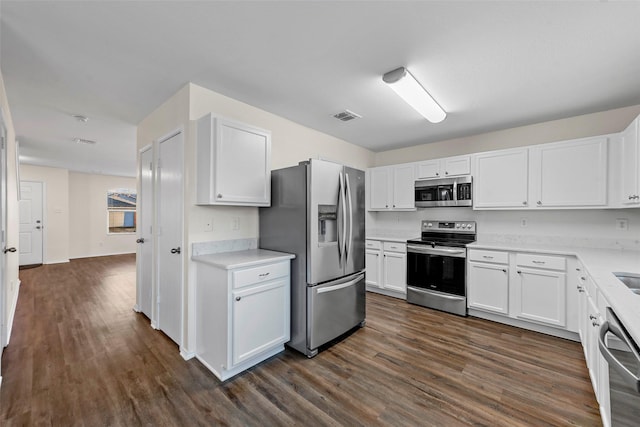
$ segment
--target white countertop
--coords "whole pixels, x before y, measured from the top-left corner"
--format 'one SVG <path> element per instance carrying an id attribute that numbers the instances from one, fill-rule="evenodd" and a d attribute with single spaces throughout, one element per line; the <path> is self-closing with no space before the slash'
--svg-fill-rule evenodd
<path id="1" fill-rule="evenodd" d="M 628 272 L 640 275 L 640 251 L 626 250 L 601 249 L 517 243 L 487 243 L 478 241 L 466 246 L 471 249 L 488 249 L 576 256 L 581 262 L 618 317 L 636 342 L 640 344 L 640 296 L 633 293 L 619 280 L 614 276 L 612 272 Z"/>
<path id="2" fill-rule="evenodd" d="M 280 252 L 261 249 L 252 249 L 248 250 L 225 252 L 195 256 L 191 256 L 193 261 L 205 263 L 216 267 L 228 270 L 247 267 L 269 263 L 293 259 L 296 255 Z"/>

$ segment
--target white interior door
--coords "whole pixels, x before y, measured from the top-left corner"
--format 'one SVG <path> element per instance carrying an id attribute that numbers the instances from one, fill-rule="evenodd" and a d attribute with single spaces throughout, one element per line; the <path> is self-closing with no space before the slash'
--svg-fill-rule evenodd
<path id="1" fill-rule="evenodd" d="M 138 220 L 138 240 L 137 263 L 139 283 L 139 308 L 149 319 L 153 319 L 152 314 L 153 298 L 152 294 L 153 236 L 153 232 L 152 228 L 154 207 L 153 206 L 153 150 L 150 147 L 141 153 L 140 168 L 140 193 L 138 198 L 139 210 L 140 214 Z"/>
<path id="2" fill-rule="evenodd" d="M 182 287 L 183 269 L 182 243 L 183 177 L 183 134 L 179 133 L 159 143 L 158 180 L 158 258 L 158 328 L 177 343 L 181 344 L 183 285 Z"/>
<path id="3" fill-rule="evenodd" d="M 20 266 L 27 265 L 43 264 L 43 182 L 21 181 L 20 186 L 21 198 L 19 202 L 19 220 L 20 218 L 19 245 L 20 250 L 19 257 L 19 262 Z"/>
<path id="4" fill-rule="evenodd" d="M 11 310 L 7 307 L 8 303 L 8 292 L 5 279 L 6 253 L 6 232 L 7 228 L 6 224 L 7 212 L 7 178 L 6 167 L 7 163 L 6 158 L 6 130 L 4 124 L 2 111 L 0 111 L 0 229 L 0 323 L 0 356 L 2 353 L 3 349 L 8 343 L 8 324 L 6 316 Z M 0 380 L 1 378 L 1 362 L 0 364 Z"/>

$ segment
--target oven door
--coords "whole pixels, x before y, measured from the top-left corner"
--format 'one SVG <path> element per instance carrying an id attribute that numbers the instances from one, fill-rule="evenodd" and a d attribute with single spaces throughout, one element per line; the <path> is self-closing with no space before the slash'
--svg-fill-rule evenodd
<path id="1" fill-rule="evenodd" d="M 409 245 L 407 257 L 407 285 L 414 288 L 461 296 L 466 296 L 466 248 L 433 248 L 422 245 Z"/>

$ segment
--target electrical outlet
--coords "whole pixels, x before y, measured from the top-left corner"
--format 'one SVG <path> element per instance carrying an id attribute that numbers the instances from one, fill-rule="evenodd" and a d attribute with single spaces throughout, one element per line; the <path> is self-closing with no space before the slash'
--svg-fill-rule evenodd
<path id="1" fill-rule="evenodd" d="M 204 231 L 207 232 L 212 232 L 213 230 L 213 219 L 211 218 L 207 220 L 204 227 Z"/>
<path id="2" fill-rule="evenodd" d="M 232 230 L 239 230 L 240 228 L 240 218 L 238 217 L 234 217 L 232 223 Z"/>
<path id="3" fill-rule="evenodd" d="M 520 225 L 522 227 L 527 227 L 527 218 L 521 218 Z"/>
<path id="4" fill-rule="evenodd" d="M 616 221 L 616 229 L 622 231 L 628 230 L 628 219 L 624 218 L 617 218 Z"/>

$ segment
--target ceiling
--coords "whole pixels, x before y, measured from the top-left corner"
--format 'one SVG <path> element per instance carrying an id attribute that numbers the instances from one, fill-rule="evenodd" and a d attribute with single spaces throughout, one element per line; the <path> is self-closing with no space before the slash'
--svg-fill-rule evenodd
<path id="1" fill-rule="evenodd" d="M 82 2 L 54 1 L 39 2 L 2 0 L 0 7 L 0 65 L 20 146 L 21 162 L 65 168 L 83 172 L 135 176 L 136 124 L 189 81 L 376 152 L 627 106 L 640 104 L 640 2 L 504 2 L 314 1 L 169 1 L 147 2 L 86 1 Z M 405 65 L 449 114 L 441 124 L 431 124 L 410 108 L 382 82 L 381 74 Z M 347 108 L 363 118 L 342 123 L 331 116 Z M 98 141 L 95 145 L 76 144 L 73 137 Z M 78 122 L 71 114 L 88 115 L 89 122 Z"/>

